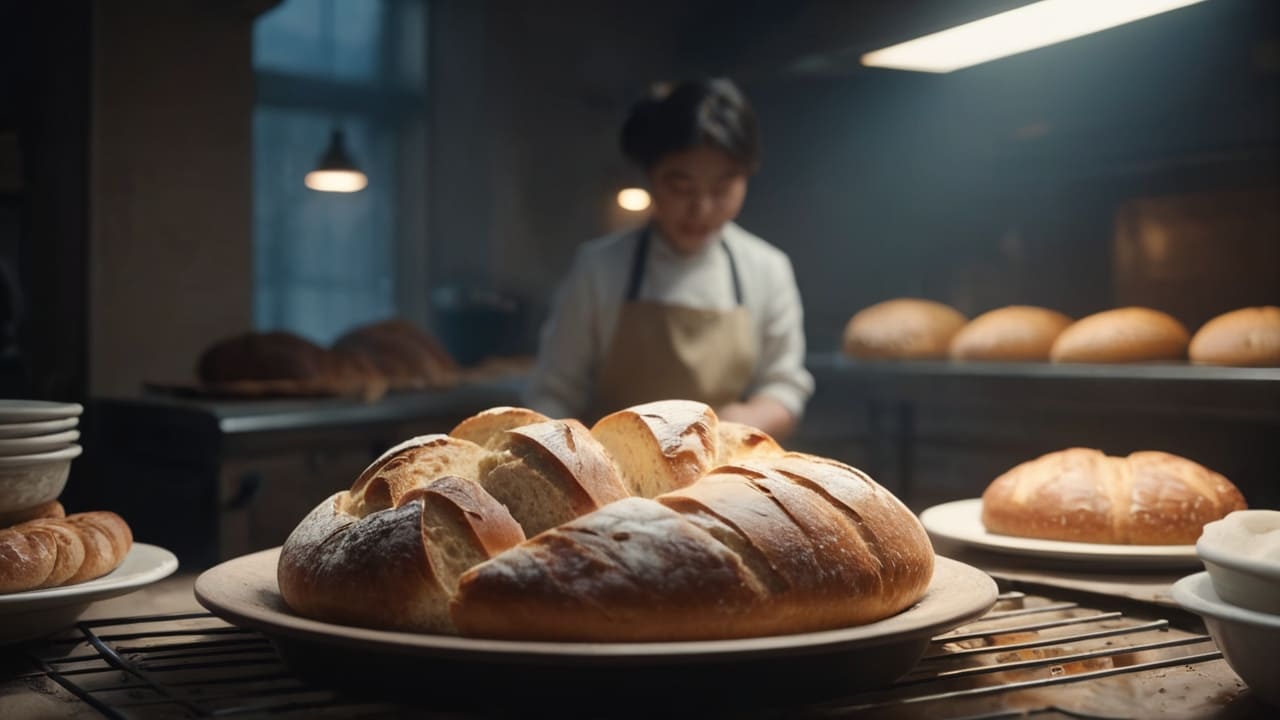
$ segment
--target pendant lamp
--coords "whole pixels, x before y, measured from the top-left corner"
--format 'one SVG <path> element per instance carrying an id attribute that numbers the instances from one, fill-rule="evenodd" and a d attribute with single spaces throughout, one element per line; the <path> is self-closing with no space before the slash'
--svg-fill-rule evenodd
<path id="1" fill-rule="evenodd" d="M 343 130 L 335 128 L 332 133 L 329 146 L 319 160 L 316 168 L 306 174 L 304 181 L 307 187 L 313 190 L 328 192 L 356 192 L 365 188 L 368 183 L 367 177 L 356 165 L 346 149 Z"/>
<path id="2" fill-rule="evenodd" d="M 358 167 L 347 150 L 342 129 L 336 125 L 332 132 L 328 147 L 319 159 L 317 166 L 305 175 L 304 182 L 309 189 L 325 192 L 339 192 L 348 193 L 361 191 L 368 185 L 368 178 Z M 333 30 L 335 26 L 332 0 L 327 0 L 323 6 L 324 14 L 322 30 L 325 34 L 331 63 L 332 79 L 336 85 L 337 79 L 336 59 L 337 55 L 336 43 Z"/>

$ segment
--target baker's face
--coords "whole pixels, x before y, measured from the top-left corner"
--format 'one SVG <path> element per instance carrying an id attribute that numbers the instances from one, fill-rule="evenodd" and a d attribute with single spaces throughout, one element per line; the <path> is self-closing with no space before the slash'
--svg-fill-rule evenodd
<path id="1" fill-rule="evenodd" d="M 734 219 L 740 211 L 746 194 L 747 176 L 745 169 L 724 151 L 712 147 L 698 146 L 690 149 L 665 155 L 649 172 L 653 195 L 653 217 L 663 235 L 676 251 L 685 254 L 693 254 L 705 247 L 717 234 L 724 224 Z"/>

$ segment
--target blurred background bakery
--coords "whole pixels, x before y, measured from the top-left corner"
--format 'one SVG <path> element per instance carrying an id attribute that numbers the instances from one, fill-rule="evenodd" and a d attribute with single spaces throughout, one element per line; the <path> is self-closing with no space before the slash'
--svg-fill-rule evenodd
<path id="1" fill-rule="evenodd" d="M 82 402 L 85 453 L 78 465 L 85 505 L 122 512 L 137 534 L 199 564 L 279 543 L 300 513 L 349 481 L 377 452 L 412 434 L 446 429 L 483 407 L 514 403 L 552 293 L 581 239 L 645 222 L 639 178 L 617 149 L 617 130 L 630 101 L 655 82 L 702 75 L 729 75 L 752 97 L 767 145 L 740 223 L 789 253 L 801 292 L 815 394 L 792 443 L 864 467 L 916 509 L 976 493 L 1007 467 L 1076 444 L 1115 454 L 1161 449 L 1199 461 L 1232 479 L 1254 506 L 1280 506 L 1280 370 L 1264 359 L 1238 367 L 1197 360 L 1196 347 L 1228 357 L 1241 334 L 1122 364 L 1038 360 L 1050 344 L 1043 334 L 1003 361 L 950 345 L 966 324 L 1002 307 L 1036 307 L 1042 334 L 1104 311 L 1138 307 L 1169 315 L 1193 337 L 1211 319 L 1234 310 L 1280 306 L 1280 5 L 1266 0 L 1209 0 L 1057 44 L 940 73 L 872 65 L 868 52 L 1026 4 L 1026 0 L 765 3 L 466 0 L 162 0 L 59 2 L 0 5 L 0 282 L 0 380 L 8 396 Z M 926 360 L 861 359 L 844 354 L 847 326 L 858 311 L 901 298 L 936 302 L 956 313 Z M 286 332 L 309 361 L 283 364 L 321 384 L 270 385 L 268 365 L 233 363 L 226 376 L 201 376 L 201 360 L 222 341 Z M 411 331 L 417 342 L 359 333 L 387 323 Z"/>

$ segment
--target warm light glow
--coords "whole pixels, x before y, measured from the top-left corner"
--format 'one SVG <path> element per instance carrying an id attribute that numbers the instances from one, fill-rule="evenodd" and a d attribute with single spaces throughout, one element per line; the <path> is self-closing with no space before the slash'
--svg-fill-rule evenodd
<path id="1" fill-rule="evenodd" d="M 328 192 L 340 192 L 347 193 L 360 191 L 366 187 L 368 183 L 367 177 L 363 172 L 348 170 L 314 170 L 306 174 L 304 181 L 306 186 L 313 190 Z"/>
<path id="2" fill-rule="evenodd" d="M 621 190 L 617 195 L 617 202 L 620 207 L 626 210 L 638 212 L 647 209 L 650 205 L 651 200 L 648 192 L 644 189 L 631 187 Z"/>
<path id="3" fill-rule="evenodd" d="M 1038 2 L 865 54 L 861 57 L 862 65 L 928 72 L 944 73 L 1067 40 L 1203 1 L 1199 0 L 1043 0 Z"/>

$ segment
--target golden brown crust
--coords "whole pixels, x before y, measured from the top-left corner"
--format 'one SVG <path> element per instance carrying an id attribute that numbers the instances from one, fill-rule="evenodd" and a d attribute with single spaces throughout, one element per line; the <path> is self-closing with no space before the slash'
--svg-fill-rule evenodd
<path id="1" fill-rule="evenodd" d="M 362 472 L 352 487 L 346 501 L 351 504 L 345 510 L 361 517 L 376 510 L 398 506 L 403 495 L 414 489 L 424 487 L 434 480 L 445 475 L 453 475 L 475 480 L 478 476 L 480 461 L 488 452 L 474 443 L 441 434 L 414 437 L 397 445 L 387 451 Z"/>
<path id="2" fill-rule="evenodd" d="M 1190 336 L 1183 324 L 1166 313 L 1143 307 L 1127 307 L 1100 312 L 1078 320 L 1061 333 L 1055 341 L 1050 354 L 1053 362 L 1102 363 L 1122 363 L 1185 360 Z"/>
<path id="3" fill-rule="evenodd" d="M 451 609 L 462 634 L 518 639 L 598 641 L 647 641 L 728 638 L 811 631 L 873 621 L 900 611 L 920 598 L 932 577 L 933 551 L 917 518 L 890 494 L 855 469 L 793 453 L 722 468 L 690 486 L 649 500 L 638 498 L 623 500 L 550 530 L 464 573 Z"/>
<path id="4" fill-rule="evenodd" d="M 131 548 L 132 536 L 127 523 L 115 513 L 98 511 L 74 514 L 64 517 L 47 517 L 30 520 L 0 531 L 0 592 L 12 592 L 80 583 L 107 574 L 120 565 Z"/>
<path id="5" fill-rule="evenodd" d="M 851 317 L 846 325 L 843 336 L 843 350 L 846 355 L 861 359 L 938 359 L 946 357 L 951 338 L 967 323 L 965 316 L 950 306 L 935 301 L 912 298 L 898 298 L 877 303 L 861 310 Z"/>
<path id="6" fill-rule="evenodd" d="M 1015 305 L 1000 308 L 984 313 L 971 320 L 952 338 L 949 348 L 949 355 L 952 359 L 976 361 L 1048 361 L 1053 343 L 1061 332 L 1072 323 L 1072 318 L 1053 310 L 1035 306 Z"/>
<path id="7" fill-rule="evenodd" d="M 745 424 L 728 421 L 719 421 L 717 432 L 718 438 L 715 465 L 719 466 L 754 457 L 769 457 L 781 455 L 785 452 L 772 436 L 757 428 Z"/>
<path id="8" fill-rule="evenodd" d="M 1198 330 L 1190 342 L 1189 351 L 1190 361 L 1198 364 L 1259 367 L 1280 366 L 1280 307 L 1273 306 L 1243 308 L 1222 314 L 1210 320 Z"/>
<path id="9" fill-rule="evenodd" d="M 703 403 L 684 400 L 663 400 L 630 407 L 600 418 L 590 432 L 606 449 L 620 471 L 624 485 L 631 494 L 649 498 L 691 484 L 713 467 L 716 462 L 719 422 L 713 410 Z"/>
<path id="10" fill-rule="evenodd" d="M 1069 448 L 1020 464 L 994 480 L 982 495 L 982 522 L 989 532 L 1024 537 L 1094 543 L 1160 545 L 1192 544 L 1198 539 L 1204 524 L 1247 506 L 1240 492 L 1226 478 L 1188 459 L 1162 452 L 1136 452 L 1124 458 L 1108 456 L 1094 449 Z"/>
<path id="11" fill-rule="evenodd" d="M 503 433 L 523 426 L 550 421 L 549 417 L 528 408 L 501 406 L 488 409 L 463 420 L 449 432 L 450 436 L 472 442 L 484 447 L 490 447 L 501 440 Z"/>

